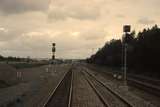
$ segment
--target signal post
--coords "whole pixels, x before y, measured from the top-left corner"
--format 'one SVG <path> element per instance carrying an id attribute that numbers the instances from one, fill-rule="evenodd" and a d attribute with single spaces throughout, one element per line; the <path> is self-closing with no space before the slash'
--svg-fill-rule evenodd
<path id="1" fill-rule="evenodd" d="M 122 53 L 123 59 L 122 63 L 123 61 L 122 65 L 124 76 L 123 74 L 124 80 L 124 86 L 128 87 L 127 86 L 127 51 L 128 45 L 129 39 L 128 41 L 128 36 L 130 36 L 131 26 L 129 25 L 124 25 L 123 28 L 124 36 L 123 34 L 122 41 L 122 51 L 123 55 Z"/>

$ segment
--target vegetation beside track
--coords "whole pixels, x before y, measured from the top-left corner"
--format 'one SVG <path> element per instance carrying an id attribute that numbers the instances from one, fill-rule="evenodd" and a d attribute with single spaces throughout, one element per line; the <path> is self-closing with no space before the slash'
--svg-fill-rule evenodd
<path id="1" fill-rule="evenodd" d="M 134 30 L 127 38 L 128 42 L 127 60 L 127 64 L 128 70 L 129 70 L 133 73 L 137 74 L 146 75 L 153 77 L 160 78 L 160 73 L 158 69 L 159 69 L 160 53 L 160 28 L 156 25 L 151 28 L 145 29 L 142 31 L 136 34 Z M 101 65 L 108 66 L 114 68 L 121 68 L 122 66 L 122 46 L 123 44 L 121 39 L 117 40 L 114 39 L 106 43 L 97 53 L 93 55 L 89 58 L 87 60 L 88 63 L 96 64 Z"/>

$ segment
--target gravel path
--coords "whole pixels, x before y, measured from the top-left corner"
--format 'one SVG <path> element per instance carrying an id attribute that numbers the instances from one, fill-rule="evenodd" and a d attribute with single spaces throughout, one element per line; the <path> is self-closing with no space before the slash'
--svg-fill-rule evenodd
<path id="1" fill-rule="evenodd" d="M 73 83 L 73 87 L 72 102 L 72 107 L 104 107 L 103 103 L 102 103 L 93 90 L 85 79 L 81 72 L 80 73 L 80 69 L 73 69 L 74 74 L 73 81 L 74 79 Z"/>
<path id="2" fill-rule="evenodd" d="M 158 107 L 160 107 L 160 103 L 159 100 L 160 102 L 160 97 L 158 97 L 154 95 L 140 89 L 138 89 L 129 85 L 128 88 L 129 90 L 128 91 L 134 95 L 135 95 L 141 98 L 142 99 L 146 100 L 145 101 Z M 123 82 L 112 77 L 114 76 L 109 73 L 106 73 L 106 70 L 108 70 L 108 68 L 98 67 L 92 66 L 94 65 L 89 65 L 89 68 L 93 69 L 95 71 L 99 71 L 97 72 L 93 72 L 94 75 L 99 75 L 99 74 L 104 77 L 101 79 L 106 78 L 107 78 L 107 81 L 113 82 L 118 86 L 123 86 Z M 109 72 L 111 72 L 111 69 L 109 69 Z"/>
<path id="3" fill-rule="evenodd" d="M 94 75 L 98 72 L 91 70 L 90 70 L 86 68 L 83 69 L 85 69 L 92 74 L 94 74 L 92 75 L 98 79 L 98 80 L 102 81 L 105 85 L 116 93 L 120 96 L 124 98 L 126 101 L 130 102 L 130 104 L 134 107 L 155 107 L 154 105 L 149 102 L 148 102 L 143 99 L 132 93 L 127 90 L 126 89 L 123 85 L 121 86 L 117 85 L 117 83 L 116 83 L 111 80 L 107 78 L 104 78 L 104 76 L 100 74 L 96 75 Z"/>
<path id="4" fill-rule="evenodd" d="M 125 102 L 117 96 L 116 96 L 102 84 L 100 82 L 96 81 L 96 79 L 92 77 L 87 73 L 85 71 L 83 72 L 87 79 L 89 81 L 91 85 L 93 85 L 98 92 L 101 96 L 105 102 L 107 106 L 112 107 L 129 107 L 128 103 L 126 102 Z"/>

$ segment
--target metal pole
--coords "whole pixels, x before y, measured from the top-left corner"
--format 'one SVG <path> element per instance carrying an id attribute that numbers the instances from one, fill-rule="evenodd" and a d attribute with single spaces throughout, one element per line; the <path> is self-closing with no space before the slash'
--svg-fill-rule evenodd
<path id="1" fill-rule="evenodd" d="M 131 26 L 129 25 L 125 25 L 124 24 L 123 29 L 124 34 L 125 32 L 123 40 L 123 44 L 124 52 L 123 50 L 124 56 L 123 54 L 124 58 L 124 85 L 127 86 L 127 47 L 128 43 L 127 45 L 128 42 L 127 35 L 130 31 L 131 30 Z"/>
<path id="2" fill-rule="evenodd" d="M 121 57 L 121 67 L 122 73 L 124 70 L 124 48 L 123 37 L 122 39 L 122 44 Z M 125 74 L 123 74 L 123 75 L 124 75 Z"/>
<path id="3" fill-rule="evenodd" d="M 127 85 L 127 43 L 124 43 L 124 84 Z"/>

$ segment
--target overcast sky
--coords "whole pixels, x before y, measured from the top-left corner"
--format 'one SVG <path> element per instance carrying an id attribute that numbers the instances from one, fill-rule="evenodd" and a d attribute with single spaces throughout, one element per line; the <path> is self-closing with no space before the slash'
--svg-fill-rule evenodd
<path id="1" fill-rule="evenodd" d="M 51 57 L 51 50 L 52 42 L 56 42 L 56 57 L 61 58 L 84 58 L 88 57 L 99 48 L 103 46 L 105 42 L 114 39 L 121 38 L 123 33 L 122 28 L 124 24 L 132 24 L 132 29 L 138 31 L 152 26 L 160 23 L 160 0 L 52 0 L 54 1 L 46 0 L 0 0 L 0 54 L 4 56 L 16 56 L 25 57 L 30 56 L 36 58 L 47 58 Z"/>

